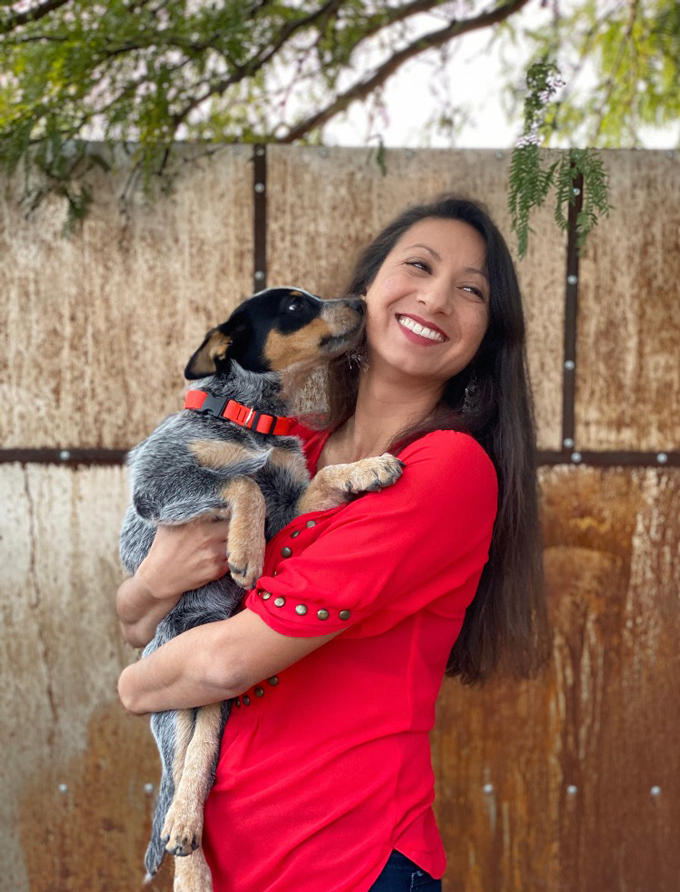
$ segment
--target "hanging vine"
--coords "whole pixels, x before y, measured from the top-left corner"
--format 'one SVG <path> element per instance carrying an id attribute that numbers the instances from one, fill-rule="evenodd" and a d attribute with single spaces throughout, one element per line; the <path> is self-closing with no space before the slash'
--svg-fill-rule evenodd
<path id="1" fill-rule="evenodd" d="M 527 75 L 527 93 L 524 104 L 524 119 L 523 132 L 512 153 L 509 183 L 509 204 L 512 228 L 517 237 L 519 257 L 524 257 L 528 249 L 531 211 L 542 206 L 554 187 L 556 199 L 554 217 L 557 224 L 563 230 L 568 229 L 568 207 L 576 204 L 579 192 L 574 183 L 582 176 L 582 207 L 576 218 L 577 242 L 580 251 L 601 216 L 610 213 L 607 175 L 600 154 L 593 148 L 572 148 L 560 152 L 558 157 L 541 149 L 553 131 L 557 104 L 555 98 L 564 84 L 558 67 L 550 61 L 539 61 L 530 66 Z"/>

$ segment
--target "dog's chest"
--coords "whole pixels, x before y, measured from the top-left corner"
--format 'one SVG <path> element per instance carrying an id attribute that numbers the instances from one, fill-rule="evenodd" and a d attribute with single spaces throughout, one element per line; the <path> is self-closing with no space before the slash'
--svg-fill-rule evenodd
<path id="1" fill-rule="evenodd" d="M 274 449 L 264 467 L 254 476 L 264 496 L 266 508 L 266 536 L 268 540 L 296 516 L 297 503 L 304 492 L 309 482 L 309 478 L 303 453 L 301 448 L 283 450 Z"/>

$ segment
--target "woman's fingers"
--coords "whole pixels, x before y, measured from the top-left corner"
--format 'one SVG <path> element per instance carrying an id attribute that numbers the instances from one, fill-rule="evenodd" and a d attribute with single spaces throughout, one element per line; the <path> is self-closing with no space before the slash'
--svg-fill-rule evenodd
<path id="1" fill-rule="evenodd" d="M 224 575 L 228 570 L 226 554 L 229 524 L 224 520 L 216 521 L 202 520 L 179 526 L 159 526 L 152 547 L 139 569 L 148 587 L 158 598 L 169 598 L 201 586 Z"/>

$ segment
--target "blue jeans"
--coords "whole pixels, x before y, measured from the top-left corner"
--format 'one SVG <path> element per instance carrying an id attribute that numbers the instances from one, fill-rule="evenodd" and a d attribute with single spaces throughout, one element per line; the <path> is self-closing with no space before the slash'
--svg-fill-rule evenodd
<path id="1" fill-rule="evenodd" d="M 419 892 L 441 892 L 442 887 L 441 880 L 436 880 L 401 853 L 395 850 L 392 853 L 379 877 L 371 887 L 369 892 L 411 892 L 411 890 L 419 890 Z"/>

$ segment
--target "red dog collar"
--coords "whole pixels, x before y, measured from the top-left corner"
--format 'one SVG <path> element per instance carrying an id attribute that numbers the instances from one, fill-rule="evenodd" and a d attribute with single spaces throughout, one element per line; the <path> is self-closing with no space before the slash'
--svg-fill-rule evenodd
<path id="1" fill-rule="evenodd" d="M 262 434 L 287 435 L 293 424 L 293 419 L 288 417 L 281 417 L 262 413 L 241 404 L 232 399 L 214 396 L 203 390 L 189 390 L 186 395 L 184 408 L 206 413 L 232 421 L 242 426 Z"/>

